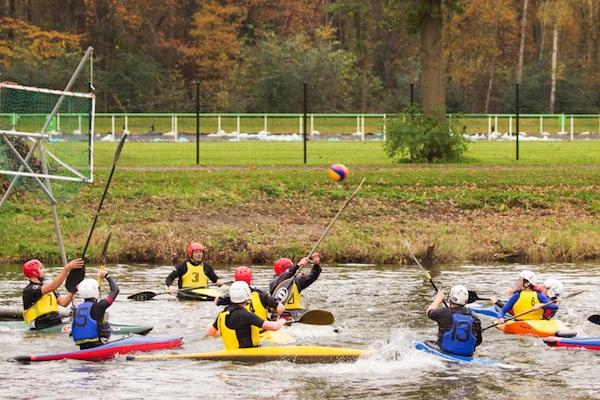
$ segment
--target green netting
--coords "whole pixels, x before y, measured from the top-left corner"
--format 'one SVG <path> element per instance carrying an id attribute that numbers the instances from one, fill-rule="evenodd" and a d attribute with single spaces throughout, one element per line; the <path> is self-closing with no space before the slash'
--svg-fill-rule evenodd
<path id="1" fill-rule="evenodd" d="M 50 136 L 43 141 L 49 174 L 83 180 L 79 176 L 63 166 L 61 162 L 78 172 L 84 179 L 91 180 L 91 145 L 93 113 L 93 99 L 88 96 L 84 97 L 65 93 L 65 97 L 57 113 L 48 125 L 46 131 Z M 61 92 L 11 85 L 0 85 L 0 130 L 9 132 L 5 135 L 24 159 L 35 142 L 28 137 L 11 135 L 10 132 L 30 133 L 39 133 L 61 96 Z M 2 170 L 17 171 L 21 165 L 16 155 L 11 151 L 4 138 L 0 137 L 0 166 Z M 69 197 L 79 191 L 81 185 L 75 182 L 52 180 L 52 190 L 57 198 Z M 41 190 L 33 177 L 19 177 L 15 189 L 26 192 Z M 41 173 L 41 155 L 38 147 L 29 163 L 34 172 Z M 12 175 L 0 174 L 0 187 L 3 193 L 10 182 L 14 179 Z"/>

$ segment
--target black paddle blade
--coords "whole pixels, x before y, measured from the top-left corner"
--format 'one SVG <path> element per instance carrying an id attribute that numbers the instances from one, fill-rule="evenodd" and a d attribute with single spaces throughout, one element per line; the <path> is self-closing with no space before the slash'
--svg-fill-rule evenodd
<path id="1" fill-rule="evenodd" d="M 154 298 L 154 297 L 158 295 L 159 294 L 151 291 L 144 291 L 146 292 L 141 292 L 128 296 L 127 299 L 129 299 L 137 301 L 141 301 L 150 300 Z"/>
<path id="2" fill-rule="evenodd" d="M 589 322 L 600 325 L 600 315 L 596 314 L 594 315 L 592 315 L 587 318 Z"/>
<path id="3" fill-rule="evenodd" d="M 468 291 L 468 297 L 467 304 L 473 303 L 474 302 L 478 300 L 479 300 L 479 298 L 476 292 L 472 291 Z"/>
<path id="4" fill-rule="evenodd" d="M 112 232 L 111 230 L 105 240 L 102 251 L 100 257 L 100 264 L 104 264 L 108 248 L 109 243 L 111 238 Z"/>
<path id="5" fill-rule="evenodd" d="M 309 310 L 302 315 L 296 322 L 307 324 L 316 325 L 332 325 L 334 322 L 334 317 L 332 313 L 328 311 L 324 310 Z"/>
<path id="6" fill-rule="evenodd" d="M 72 293 L 77 293 L 77 286 L 85 277 L 86 269 L 85 271 L 85 266 L 81 268 L 75 269 L 70 271 L 66 281 L 65 286 L 68 291 Z"/>

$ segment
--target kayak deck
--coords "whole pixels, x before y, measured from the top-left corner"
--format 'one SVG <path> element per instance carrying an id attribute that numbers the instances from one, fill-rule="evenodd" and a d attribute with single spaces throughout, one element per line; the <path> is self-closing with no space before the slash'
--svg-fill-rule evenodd
<path id="1" fill-rule="evenodd" d="M 60 333 L 69 334 L 71 331 L 71 322 L 66 322 L 50 327 L 37 330 L 31 329 L 22 321 L 1 321 L 0 326 L 5 327 L 12 330 L 23 331 L 34 333 Z M 146 336 L 153 328 L 152 326 L 134 325 L 119 324 L 117 323 L 111 323 L 111 334 L 116 335 L 125 335 L 134 334 Z"/>
<path id="2" fill-rule="evenodd" d="M 529 335 L 541 337 L 557 336 L 560 337 L 574 337 L 577 333 L 568 329 L 561 321 L 557 320 L 513 320 L 496 326 L 497 328 L 508 334 L 512 334 Z"/>
<path id="3" fill-rule="evenodd" d="M 201 289 L 187 290 L 180 290 L 177 294 L 177 298 L 184 300 L 207 301 L 214 301 L 218 297 L 222 296 L 224 294 L 219 290 L 211 288 L 199 288 Z"/>
<path id="4" fill-rule="evenodd" d="M 596 351 L 600 351 L 600 338 L 564 338 L 552 336 L 543 339 L 545 344 L 551 347 L 562 348 L 582 349 Z"/>
<path id="5" fill-rule="evenodd" d="M 443 351 L 435 344 L 435 342 L 426 340 L 414 343 L 416 349 L 439 357 L 446 361 L 457 363 L 465 363 L 482 366 L 492 366 L 510 370 L 518 369 L 515 366 L 497 361 L 486 357 L 474 356 L 464 356 L 455 354 L 451 354 Z"/>
<path id="6" fill-rule="evenodd" d="M 329 363 L 350 362 L 355 361 L 367 351 L 359 349 L 313 346 L 280 346 L 278 347 L 263 347 L 216 351 L 212 352 L 179 354 L 148 356 L 129 356 L 127 360 L 152 360 L 185 359 L 219 361 L 258 362 L 281 361 L 287 361 L 297 363 Z"/>
<path id="7" fill-rule="evenodd" d="M 21 356 L 14 357 L 13 360 L 21 362 L 35 362 L 52 361 L 66 359 L 72 359 L 92 361 L 98 361 L 112 358 L 118 354 L 125 354 L 137 351 L 149 351 L 182 346 L 183 342 L 183 337 L 169 337 L 165 338 L 153 337 L 128 337 L 93 348 L 68 352 Z"/>

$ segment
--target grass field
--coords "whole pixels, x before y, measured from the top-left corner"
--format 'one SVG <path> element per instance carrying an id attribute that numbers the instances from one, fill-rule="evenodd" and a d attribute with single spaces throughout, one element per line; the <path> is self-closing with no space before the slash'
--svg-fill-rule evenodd
<path id="1" fill-rule="evenodd" d="M 326 261 L 397 263 L 411 262 L 403 243 L 404 237 L 411 240 L 418 256 L 437 262 L 477 261 L 568 262 L 600 258 L 600 165 L 474 165 L 470 164 L 406 165 L 381 167 L 367 165 L 351 167 L 350 178 L 343 186 L 326 179 L 324 168 L 318 167 L 134 170 L 117 168 L 91 247 L 91 257 L 96 256 L 108 231 L 113 232 L 109 259 L 120 262 L 174 262 L 182 257 L 186 242 L 197 239 L 210 247 L 210 261 L 220 264 L 266 264 L 281 256 L 300 257 L 315 241 L 362 176 L 368 178 L 358 197 L 344 213 L 320 248 Z M 29 257 L 57 261 L 58 257 L 47 200 L 39 192 L 36 196 L 15 194 L 0 211 L 0 230 L 8 240 L 0 241 L 0 261 L 20 262 Z M 109 171 L 106 167 L 99 170 L 95 184 L 83 186 L 80 193 L 59 204 L 58 209 L 68 253 L 72 258 L 81 251 Z"/>
<path id="2" fill-rule="evenodd" d="M 462 163 L 489 165 L 530 165 L 534 164 L 547 165 L 591 164 L 600 163 L 600 141 L 548 142 L 520 142 L 520 161 L 515 160 L 516 151 L 514 142 L 492 142 L 485 141 L 470 143 Z M 238 166 L 303 165 L 303 142 L 200 142 L 200 166 Z M 336 162 L 340 162 L 351 166 L 367 165 L 378 166 L 389 166 L 393 164 L 383 151 L 383 143 L 379 141 L 334 142 L 318 141 L 307 142 L 307 165 L 322 166 Z M 165 143 L 127 142 L 122 153 L 120 163 L 125 166 L 196 166 L 196 143 Z M 95 142 L 95 166 L 111 166 L 117 143 Z"/>

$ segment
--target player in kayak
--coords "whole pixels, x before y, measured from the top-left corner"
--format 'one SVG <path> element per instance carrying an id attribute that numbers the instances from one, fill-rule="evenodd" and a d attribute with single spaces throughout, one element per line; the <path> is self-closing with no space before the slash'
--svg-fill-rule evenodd
<path id="1" fill-rule="evenodd" d="M 106 271 L 102 270 L 98 272 L 99 279 L 105 278 L 108 282 L 110 287 L 110 293 L 103 299 L 98 300 L 99 296 L 99 289 L 98 280 L 89 278 L 85 279 L 77 286 L 79 295 L 85 301 L 78 305 L 74 314 L 71 329 L 71 334 L 75 342 L 82 350 L 99 346 L 107 342 L 110 337 L 111 332 L 110 325 L 108 321 L 106 311 L 113 303 L 119 292 L 119 287 Z"/>
<path id="2" fill-rule="evenodd" d="M 237 281 L 232 284 L 229 291 L 231 304 L 224 309 L 224 311 L 220 312 L 215 321 L 208 329 L 207 334 L 212 337 L 220 335 L 223 341 L 225 348 L 229 350 L 234 349 L 256 347 L 260 346 L 260 338 L 259 333 L 261 329 L 271 331 L 280 330 L 286 323 L 286 319 L 279 319 L 276 321 L 267 321 L 259 317 L 246 309 L 250 299 L 251 291 L 247 283 L 243 281 Z"/>
<path id="3" fill-rule="evenodd" d="M 462 285 L 452 286 L 448 297 L 449 303 L 449 307 L 440 307 L 446 297 L 443 291 L 439 291 L 426 311 L 427 316 L 438 323 L 438 338 L 435 345 L 444 352 L 464 356 L 472 356 L 476 348 L 482 341 L 482 333 L 480 320 L 464 307 L 468 299 L 468 290 Z"/>
<path id="4" fill-rule="evenodd" d="M 204 254 L 206 247 L 199 243 L 190 243 L 186 250 L 187 260 L 182 263 L 178 264 L 166 279 L 165 283 L 167 292 L 174 294 L 178 293 L 178 289 L 193 288 L 207 288 L 209 280 L 219 286 L 223 285 L 225 281 L 217 276 L 212 267 L 208 263 L 204 262 Z M 171 286 L 176 279 L 178 279 L 178 286 Z"/>
<path id="5" fill-rule="evenodd" d="M 286 310 L 296 310 L 303 309 L 301 292 L 315 282 L 321 274 L 322 269 L 320 265 L 320 258 L 319 253 L 313 253 L 310 260 L 305 257 L 300 260 L 296 266 L 293 266 L 293 262 L 287 258 L 278 259 L 274 264 L 274 275 L 269 286 L 269 292 L 274 296 L 278 286 L 284 281 L 294 276 L 299 269 L 305 267 L 311 262 L 314 264 L 309 272 L 305 273 L 299 273 L 295 278 L 291 288 L 291 293 L 285 306 Z"/>
<path id="6" fill-rule="evenodd" d="M 269 319 L 269 313 L 279 316 L 285 311 L 285 307 L 279 300 L 262 290 L 256 287 L 251 285 L 252 281 L 252 270 L 246 266 L 239 266 L 234 273 L 234 281 L 244 281 L 250 286 L 251 293 L 247 309 L 261 318 L 265 320 Z M 231 304 L 231 300 L 228 294 L 216 298 L 215 302 L 219 306 L 227 306 Z"/>
<path id="7" fill-rule="evenodd" d="M 71 270 L 84 267 L 85 263 L 82 259 L 78 258 L 69 262 L 54 279 L 46 284 L 46 271 L 41 261 L 34 259 L 28 261 L 22 266 L 23 273 L 29 280 L 29 284 L 24 288 L 22 294 L 24 311 L 23 316 L 25 323 L 32 329 L 42 329 L 54 326 L 62 323 L 58 307 L 59 305 L 65 307 L 69 305 L 73 299 L 74 293 L 68 293 L 64 295 L 60 295 L 57 290 L 65 280 Z"/>

